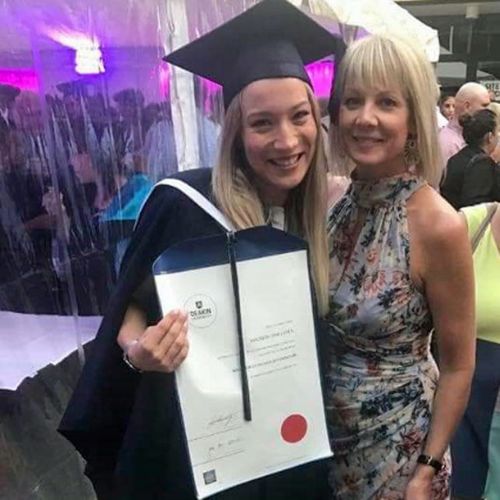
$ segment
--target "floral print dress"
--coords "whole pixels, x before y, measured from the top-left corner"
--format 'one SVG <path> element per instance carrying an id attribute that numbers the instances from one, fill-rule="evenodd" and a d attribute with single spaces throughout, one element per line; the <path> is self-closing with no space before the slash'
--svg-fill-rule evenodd
<path id="1" fill-rule="evenodd" d="M 327 414 L 334 458 L 330 477 L 336 498 L 353 500 L 374 499 L 403 499 L 406 486 L 412 475 L 429 429 L 433 400 L 438 378 L 437 367 L 430 353 L 431 314 L 425 297 L 415 286 L 410 278 L 409 257 L 410 246 L 406 207 L 407 199 L 426 182 L 410 173 L 369 182 L 354 180 L 348 192 L 333 209 L 329 217 L 330 267 L 330 312 L 328 317 L 329 371 L 327 376 L 326 397 Z M 448 498 L 449 459 L 446 455 L 444 469 L 434 477 L 432 498 L 438 500 Z"/>

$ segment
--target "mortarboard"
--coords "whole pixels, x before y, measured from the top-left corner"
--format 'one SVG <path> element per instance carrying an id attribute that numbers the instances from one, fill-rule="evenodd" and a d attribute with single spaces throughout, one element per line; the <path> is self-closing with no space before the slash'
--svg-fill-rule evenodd
<path id="1" fill-rule="evenodd" d="M 128 104 L 132 105 L 141 106 L 144 102 L 144 96 L 140 90 L 129 88 L 127 88 L 117 92 L 113 96 L 113 100 L 120 104 Z"/>
<path id="2" fill-rule="evenodd" d="M 0 97 L 4 97 L 6 101 L 10 102 L 15 100 L 15 99 L 20 93 L 20 89 L 17 87 L 12 86 L 7 84 L 0 84 Z"/>
<path id="3" fill-rule="evenodd" d="M 82 80 L 74 80 L 67 82 L 63 82 L 56 85 L 57 90 L 63 94 L 63 96 L 81 96 L 84 92 L 84 84 Z"/>
<path id="4" fill-rule="evenodd" d="M 164 60 L 223 86 L 224 102 L 226 108 L 237 94 L 246 86 L 254 81 L 269 78 L 294 77 L 311 84 L 304 65 L 323 58 L 338 51 L 343 52 L 343 42 L 298 9 L 285 0 L 264 0 L 253 7 L 201 37 L 166 56 Z"/>

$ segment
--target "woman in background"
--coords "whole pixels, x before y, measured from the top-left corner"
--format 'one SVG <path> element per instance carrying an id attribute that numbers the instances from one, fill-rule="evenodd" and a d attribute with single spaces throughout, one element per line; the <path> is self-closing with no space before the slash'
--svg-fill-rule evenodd
<path id="1" fill-rule="evenodd" d="M 441 193 L 444 198 L 457 209 L 467 206 L 492 201 L 500 201 L 500 168 L 493 159 L 492 155 L 498 143 L 498 135 L 499 129 L 496 114 L 489 109 L 483 109 L 471 115 L 465 114 L 459 120 L 463 130 L 463 136 L 467 144 L 463 149 L 449 159 L 446 170 L 446 175 L 441 185 Z"/>
<path id="2" fill-rule="evenodd" d="M 442 115 L 449 121 L 454 117 L 455 103 L 455 98 L 453 95 L 445 94 L 439 98 L 439 108 Z"/>
<path id="3" fill-rule="evenodd" d="M 500 500 L 500 408 L 498 408 L 498 396 L 500 385 L 500 211 L 498 203 L 487 203 L 463 208 L 461 212 L 467 223 L 469 234 L 473 247 L 473 253 L 475 281 L 477 345 L 476 350 L 476 367 L 472 384 L 470 398 L 465 413 L 452 443 L 453 469 L 452 483 L 454 498 L 461 499 L 478 500 L 483 497 L 489 500 Z"/>

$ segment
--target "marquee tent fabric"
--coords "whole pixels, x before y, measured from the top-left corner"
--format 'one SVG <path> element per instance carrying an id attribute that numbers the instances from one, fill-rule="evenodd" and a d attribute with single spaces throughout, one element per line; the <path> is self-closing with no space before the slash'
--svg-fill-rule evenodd
<path id="1" fill-rule="evenodd" d="M 425 50 L 427 56 L 431 62 L 438 62 L 440 51 L 438 32 L 417 19 L 402 7 L 392 0 L 310 0 L 309 5 L 313 13 L 327 17 L 334 17 L 342 24 L 361 27 L 369 33 L 376 34 L 388 34 L 417 41 Z M 357 38 L 357 32 L 350 32 L 351 37 Z"/>

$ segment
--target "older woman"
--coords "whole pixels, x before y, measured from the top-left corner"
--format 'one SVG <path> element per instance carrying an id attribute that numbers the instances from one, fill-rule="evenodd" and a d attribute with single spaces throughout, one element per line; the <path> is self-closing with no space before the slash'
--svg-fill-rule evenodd
<path id="1" fill-rule="evenodd" d="M 422 52 L 403 41 L 373 35 L 357 42 L 349 48 L 341 66 L 331 102 L 332 146 L 340 160 L 353 166 L 351 188 L 330 214 L 329 233 L 331 252 L 330 315 L 330 371 L 328 376 L 326 403 L 334 453 L 331 480 L 338 499 L 445 499 L 448 495 L 449 467 L 448 445 L 466 404 L 474 365 L 474 319 L 472 261 L 465 225 L 456 212 L 428 185 L 438 177 L 440 162 L 435 119 L 436 85 L 432 69 Z M 440 355 L 440 373 L 431 355 L 429 347 L 432 326 L 436 332 Z"/>
<path id="2" fill-rule="evenodd" d="M 326 56 L 334 50 L 337 39 L 284 0 L 265 0 L 246 12 L 169 56 L 170 62 L 222 84 L 226 113 L 218 165 L 213 170 L 201 169 L 183 173 L 178 176 L 212 201 L 238 230 L 269 223 L 305 238 L 310 245 L 312 273 L 319 311 L 324 315 L 328 306 L 328 257 L 326 239 L 326 169 L 320 159 L 322 148 L 318 108 L 304 64 Z M 122 275 L 109 312 L 105 317 L 91 356 L 60 428 L 88 460 L 87 471 L 102 498 L 194 499 L 194 491 L 180 415 L 176 402 L 173 371 L 188 354 L 186 314 L 174 310 L 161 319 L 158 301 L 152 284 L 151 267 L 157 256 L 173 244 L 190 239 L 222 233 L 219 224 L 189 199 L 172 187 L 157 186 L 143 210 L 122 267 Z M 317 467 L 300 467 L 288 472 L 254 481 L 221 494 L 216 498 L 233 499 L 322 499 L 326 476 L 321 474 L 321 464 Z M 129 367 L 122 361 L 122 348 Z"/>

